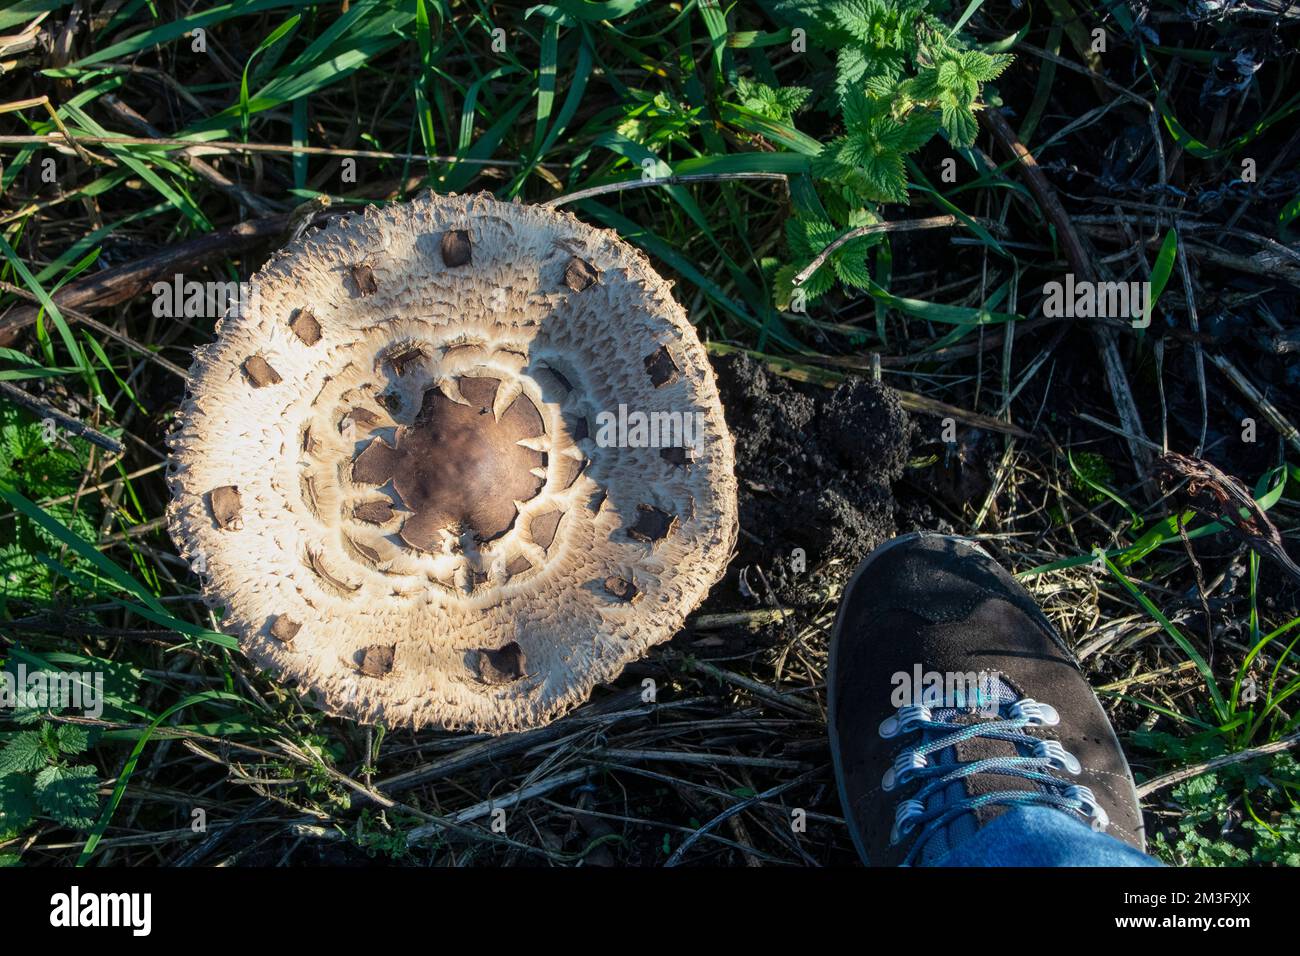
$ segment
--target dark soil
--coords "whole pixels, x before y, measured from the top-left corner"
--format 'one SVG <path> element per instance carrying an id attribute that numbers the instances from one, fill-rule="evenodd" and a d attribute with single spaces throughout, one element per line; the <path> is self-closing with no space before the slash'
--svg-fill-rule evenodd
<path id="1" fill-rule="evenodd" d="M 731 355 L 714 361 L 727 420 L 736 443 L 741 536 L 738 557 L 733 563 L 742 595 L 800 605 L 824 593 L 828 578 L 845 576 L 866 554 L 898 532 L 893 483 L 901 479 L 915 429 L 892 390 L 869 380 L 849 381 L 832 390 L 779 377 L 747 356 Z M 763 578 L 753 579 L 744 572 L 754 564 L 762 567 L 773 594 L 764 593 Z"/>

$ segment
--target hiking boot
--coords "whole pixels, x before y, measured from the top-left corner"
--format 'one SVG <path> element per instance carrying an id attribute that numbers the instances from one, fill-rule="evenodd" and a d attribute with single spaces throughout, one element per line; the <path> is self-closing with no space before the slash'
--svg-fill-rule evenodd
<path id="1" fill-rule="evenodd" d="M 1143 822 L 1132 776 L 1112 727 L 1068 647 L 1027 592 L 977 545 L 957 538 L 924 533 L 904 536 L 883 544 L 861 563 L 846 587 L 831 637 L 828 685 L 830 742 L 843 811 L 857 851 L 868 865 L 934 864 L 977 830 L 1015 805 L 1053 806 L 1141 851 L 1144 847 Z"/>

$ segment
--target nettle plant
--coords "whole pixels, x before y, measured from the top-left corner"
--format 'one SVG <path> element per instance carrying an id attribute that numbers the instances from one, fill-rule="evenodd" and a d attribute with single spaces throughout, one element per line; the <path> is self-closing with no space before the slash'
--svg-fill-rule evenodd
<path id="1" fill-rule="evenodd" d="M 830 243 L 847 231 L 880 221 L 879 204 L 908 202 L 907 158 L 940 133 L 955 150 L 973 145 L 977 131 L 976 112 L 983 85 L 999 76 L 1011 62 L 1011 56 L 975 48 L 969 39 L 940 18 L 950 5 L 926 0 L 839 0 L 815 5 L 785 0 L 776 7 L 776 14 L 806 32 L 807 48 L 835 52 L 835 83 L 815 108 L 832 114 L 836 134 L 811 161 L 820 205 L 796 202 L 796 214 L 787 224 L 787 237 L 794 260 L 777 271 L 777 304 L 789 308 L 795 289 L 794 278 Z M 815 301 L 840 282 L 855 289 L 870 289 L 873 281 L 866 257 L 883 240 L 879 234 L 857 237 L 841 246 L 799 286 L 804 303 Z M 812 96 L 805 88 L 774 88 L 748 79 L 737 85 L 737 94 L 745 108 L 776 121 L 787 122 Z"/>
<path id="2" fill-rule="evenodd" d="M 0 749 L 0 841 L 11 838 L 40 816 L 74 829 L 85 830 L 93 826 L 99 810 L 99 779 L 96 767 L 76 760 L 94 745 L 95 732 L 74 724 L 43 720 L 44 712 L 36 709 L 20 709 L 11 715 L 14 723 L 31 727 L 14 733 Z M 11 861 L 0 855 L 0 865 Z"/>
<path id="3" fill-rule="evenodd" d="M 14 406 L 6 404 L 0 407 L 0 486 L 34 499 L 45 500 L 44 511 L 83 539 L 96 540 L 100 511 L 85 498 L 73 495 L 80 485 L 90 447 L 83 440 L 69 437 Z M 74 580 L 71 584 L 59 571 L 50 556 L 58 553 L 63 564 L 75 570 L 85 570 L 85 562 L 74 554 L 65 553 L 58 539 L 43 527 L 21 515 L 14 514 L 0 520 L 0 617 L 10 601 L 49 601 L 59 587 L 70 588 L 73 595 L 85 590 Z"/>

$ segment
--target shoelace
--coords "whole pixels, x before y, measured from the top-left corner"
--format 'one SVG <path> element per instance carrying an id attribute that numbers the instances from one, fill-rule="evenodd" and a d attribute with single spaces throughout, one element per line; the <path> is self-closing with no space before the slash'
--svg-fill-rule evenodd
<path id="1" fill-rule="evenodd" d="M 1053 706 L 1026 698 L 1010 703 L 1006 717 L 962 726 L 935 719 L 929 706 L 907 704 L 881 723 L 878 732 L 885 739 L 920 731 L 922 742 L 899 753 L 881 781 L 885 792 L 918 780 L 928 780 L 914 795 L 898 804 L 889 843 L 895 845 L 915 834 L 915 840 L 902 865 L 911 865 L 931 838 L 959 816 L 989 805 L 1045 805 L 1084 815 L 1095 829 L 1104 830 L 1110 821 L 1091 789 L 1047 773 L 1048 769 L 1078 774 L 1081 764 L 1058 741 L 1040 739 L 1024 732 L 1026 727 L 1053 726 L 1059 723 L 1059 715 Z M 1018 777 L 1040 784 L 1041 790 L 999 790 L 944 805 L 927 806 L 946 786 L 982 772 Z M 939 765 L 932 759 L 946 749 L 978 737 L 1008 741 L 1017 747 L 1018 755 Z M 925 742 L 926 731 L 939 735 Z M 1031 753 L 1018 753 L 1022 746 Z"/>

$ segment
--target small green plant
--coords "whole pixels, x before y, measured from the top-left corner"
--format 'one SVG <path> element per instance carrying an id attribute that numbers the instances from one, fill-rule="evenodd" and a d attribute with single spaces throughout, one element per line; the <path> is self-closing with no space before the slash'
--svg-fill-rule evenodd
<path id="1" fill-rule="evenodd" d="M 83 477 L 88 446 L 80 439 L 65 440 L 61 434 L 7 402 L 0 404 L 0 485 L 35 499 L 61 499 L 76 491 Z M 49 600 L 57 586 L 66 586 L 66 577 L 39 558 L 42 554 L 61 551 L 58 541 L 40 526 L 17 515 L 0 521 L 0 612 L 6 599 Z M 97 516 L 88 496 L 80 501 L 62 501 L 46 505 L 46 513 L 78 535 L 93 542 L 98 534 Z M 74 556 L 65 556 L 70 567 L 82 567 Z"/>
<path id="2" fill-rule="evenodd" d="M 0 751 L 0 840 L 12 838 L 39 816 L 45 816 L 64 826 L 85 831 L 94 825 L 100 807 L 98 770 L 92 765 L 73 760 L 84 753 L 94 744 L 94 734 L 79 725 L 41 720 L 36 727 L 15 733 Z M 14 713 L 14 723 L 25 724 L 40 719 L 40 712 L 27 710 Z"/>
<path id="3" fill-rule="evenodd" d="M 1113 481 L 1113 471 L 1110 465 L 1102 455 L 1091 452 L 1071 452 L 1069 460 L 1074 472 L 1072 484 L 1087 504 L 1092 505 L 1099 504 L 1108 498 L 1107 494 L 1097 486 L 1108 485 Z"/>
<path id="4" fill-rule="evenodd" d="M 811 89 L 800 87 L 772 87 L 745 76 L 739 76 L 736 85 L 736 94 L 741 104 L 747 109 L 769 120 L 784 123 L 791 123 L 794 113 L 803 107 L 812 93 Z"/>
<path id="5" fill-rule="evenodd" d="M 301 780 L 308 795 L 323 805 L 337 809 L 348 809 L 351 805 L 351 793 L 328 771 L 343 758 L 344 753 L 341 742 L 321 734 L 313 733 L 302 736 L 299 742 L 303 752 L 314 758 L 315 762 L 305 767 L 295 763 L 282 765 L 285 775 L 296 777 Z"/>
<path id="6" fill-rule="evenodd" d="M 1300 801 L 1300 765 L 1291 754 L 1283 752 L 1194 777 L 1175 786 L 1169 796 L 1181 811 L 1171 827 L 1157 832 L 1151 842 L 1152 852 L 1170 864 L 1219 866 L 1244 864 L 1300 866 Z M 1180 762 L 1209 759 L 1222 753 L 1222 738 L 1185 741 L 1163 734 L 1138 734 L 1141 743 Z"/>
<path id="7" fill-rule="evenodd" d="M 796 207 L 797 219 L 788 226 L 787 235 L 795 261 L 778 270 L 776 281 L 777 304 L 789 307 L 795 290 L 794 278 L 833 240 L 848 230 L 879 221 L 877 204 L 908 202 L 907 158 L 941 132 L 955 150 L 973 145 L 977 130 L 975 114 L 983 85 L 999 76 L 1012 61 L 1009 55 L 982 51 L 940 19 L 948 5 L 927 0 L 836 0 L 812 4 L 792 0 L 777 5 L 775 12 L 806 32 L 808 46 L 835 53 L 835 79 L 828 103 L 819 104 L 842 132 L 830 139 L 813 159 L 812 170 L 822 208 Z M 836 281 L 863 290 L 872 283 L 865 255 L 882 237 L 872 236 L 850 241 L 798 286 L 808 303 L 832 289 Z M 809 98 L 804 88 L 779 90 L 747 83 L 736 88 L 744 106 L 771 119 L 785 120 Z"/>
<path id="8" fill-rule="evenodd" d="M 383 857 L 394 862 L 402 862 L 408 859 L 411 851 L 407 838 L 407 827 L 389 825 L 381 814 L 377 814 L 369 809 L 363 809 L 360 814 L 353 835 L 354 843 L 372 858 Z"/>

